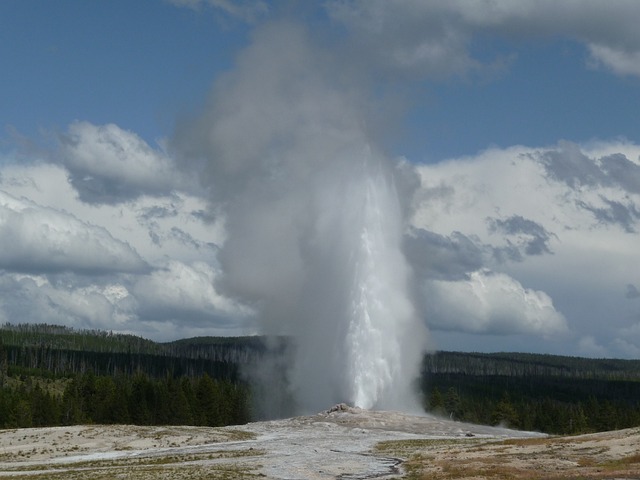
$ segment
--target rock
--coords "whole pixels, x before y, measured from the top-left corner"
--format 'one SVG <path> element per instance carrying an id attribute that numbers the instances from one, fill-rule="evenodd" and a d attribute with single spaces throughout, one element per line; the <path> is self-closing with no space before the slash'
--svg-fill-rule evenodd
<path id="1" fill-rule="evenodd" d="M 352 407 L 351 407 L 345 403 L 340 403 L 335 405 L 326 411 L 326 414 L 330 414 L 338 412 L 338 413 L 345 412 L 352 412 Z"/>

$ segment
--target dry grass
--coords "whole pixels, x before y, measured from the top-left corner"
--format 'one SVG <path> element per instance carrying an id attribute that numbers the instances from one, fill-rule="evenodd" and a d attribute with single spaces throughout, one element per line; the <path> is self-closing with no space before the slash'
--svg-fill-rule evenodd
<path id="1" fill-rule="evenodd" d="M 544 479 L 549 480 L 572 479 L 640 479 L 640 429 L 572 437 L 556 437 L 512 439 L 501 441 L 483 441 L 476 439 L 458 439 L 385 442 L 379 445 L 377 451 L 404 459 L 405 478 L 411 480 L 448 480 L 463 479 L 486 480 L 525 480 Z"/>
<path id="2" fill-rule="evenodd" d="M 242 458 L 261 456 L 264 451 L 249 449 L 243 449 L 232 451 L 224 450 L 191 454 L 172 454 L 164 456 L 135 457 L 112 460 L 95 460 L 70 464 L 42 465 L 35 468 L 24 466 L 3 472 L 3 478 L 18 478 L 26 480 L 56 480 L 60 479 L 79 480 L 125 479 L 130 480 L 185 479 L 191 480 L 210 479 L 218 479 L 233 480 L 260 477 L 255 466 L 251 467 L 242 464 Z"/>
<path id="3" fill-rule="evenodd" d="M 44 471 L 40 473 L 31 473 L 10 478 L 19 478 L 23 480 L 115 480 L 120 479 L 135 480 L 234 480 L 260 478 L 260 474 L 251 469 L 233 464 L 206 466 L 188 466 L 164 467 L 144 465 L 133 467 L 113 467 L 106 465 L 101 468 L 87 469 L 82 470 L 76 469 L 57 471 Z"/>
<path id="4" fill-rule="evenodd" d="M 241 479 L 258 477 L 257 464 L 265 451 L 248 446 L 227 448 L 222 447 L 223 443 L 246 441 L 256 439 L 254 433 L 237 429 L 226 428 L 214 429 L 202 427 L 155 427 L 90 425 L 64 428 L 8 430 L 0 432 L 0 478 L 19 478 L 25 480 L 56 480 L 60 479 L 79 480 L 124 479 L 131 480 L 182 479 L 189 480 L 212 479 Z M 100 452 L 122 452 L 121 456 L 101 459 Z"/>

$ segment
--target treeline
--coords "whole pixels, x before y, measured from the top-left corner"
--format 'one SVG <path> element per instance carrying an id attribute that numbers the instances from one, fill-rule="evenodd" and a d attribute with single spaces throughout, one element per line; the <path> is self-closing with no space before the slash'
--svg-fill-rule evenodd
<path id="1" fill-rule="evenodd" d="M 159 358 L 160 357 L 196 359 L 239 364 L 254 362 L 263 355 L 267 347 L 264 337 L 201 337 L 162 343 L 156 342 L 133 335 L 93 330 L 78 330 L 68 327 L 44 324 L 7 324 L 0 326 L 0 342 L 6 347 L 19 347 L 24 350 L 37 351 L 41 354 L 48 352 L 85 352 L 113 354 L 124 354 L 134 356 Z M 50 367 L 56 367 L 57 358 L 49 358 Z M 285 340 L 276 340 L 283 346 Z"/>
<path id="2" fill-rule="evenodd" d="M 162 379 L 153 379 L 142 373 L 131 376 L 102 376 L 88 372 L 65 379 L 42 381 L 29 378 L 0 389 L 0 428 L 38 427 L 81 424 L 187 425 L 220 426 L 247 423 L 250 418 L 249 392 L 245 385 L 212 379 L 206 374 L 198 378 L 174 378 L 169 376 Z"/>
<path id="3" fill-rule="evenodd" d="M 201 337 L 160 344 L 135 336 L 73 329 L 52 325 L 5 325 L 0 328 L 0 427 L 63 425 L 75 423 L 117 423 L 219 425 L 240 423 L 286 412 L 293 399 L 284 395 L 273 413 L 255 409 L 250 399 L 271 395 L 273 386 L 249 385 L 241 374 L 243 367 L 259 364 L 269 352 L 275 354 L 283 368 L 288 364 L 290 342 L 285 338 L 269 339 L 254 337 Z M 595 359 L 516 353 L 485 353 L 438 352 L 425 356 L 420 380 L 426 409 L 462 421 L 562 434 L 609 430 L 640 425 L 640 360 Z"/>
<path id="4" fill-rule="evenodd" d="M 128 376 L 143 372 L 153 378 L 158 378 L 168 375 L 175 377 L 185 376 L 194 377 L 206 374 L 214 378 L 236 382 L 239 377 L 239 363 L 231 360 L 220 361 L 201 356 L 193 358 L 160 354 L 73 350 L 54 348 L 46 344 L 32 345 L 0 345 L 0 363 L 6 361 L 8 375 L 29 375 L 34 374 L 52 378 L 74 374 L 83 374 L 89 372 L 99 375 L 117 376 L 122 375 Z M 4 372 L 0 367 L 0 386 L 3 382 Z"/>
<path id="5" fill-rule="evenodd" d="M 0 339 L 4 345 L 28 346 L 36 346 L 45 345 L 52 349 L 81 351 L 104 352 L 114 353 L 119 352 L 138 354 L 159 354 L 163 352 L 162 344 L 137 336 L 128 334 L 121 334 L 99 330 L 77 330 L 64 326 L 45 324 L 18 324 L 4 323 L 0 329 Z"/>
<path id="6" fill-rule="evenodd" d="M 0 428 L 48 426 L 94 423 L 108 424 L 127 423 L 142 425 L 176 424 L 217 426 L 246 423 L 252 418 L 250 387 L 240 376 L 240 366 L 251 359 L 261 347 L 260 339 L 231 339 L 210 337 L 205 340 L 196 339 L 162 344 L 131 335 L 89 330 L 80 331 L 53 325 L 5 325 L 0 330 Z M 195 354 L 188 351 L 191 343 L 201 345 Z"/>
<path id="7" fill-rule="evenodd" d="M 618 429 L 640 425 L 640 371 L 636 360 L 599 360 L 541 355 L 515 354 L 467 354 L 455 352 L 442 352 L 425 357 L 422 381 L 426 410 L 458 420 L 491 425 L 500 424 L 514 428 L 557 434 L 573 434 Z"/>
<path id="8" fill-rule="evenodd" d="M 29 375 L 33 373 L 53 377 L 90 372 L 100 375 L 132 375 L 138 372 L 143 372 L 153 378 L 159 378 L 166 375 L 196 377 L 206 374 L 214 378 L 235 382 L 239 381 L 240 370 L 243 366 L 255 364 L 264 356 L 268 348 L 285 349 L 287 343 L 282 339 L 270 340 L 269 346 L 263 337 L 203 337 L 160 343 L 132 335 L 92 330 L 77 330 L 67 327 L 43 324 L 5 324 L 0 327 L 0 361 L 8 365 L 7 369 L 0 368 L 0 386 L 3 381 L 3 374 L 18 375 Z"/>
<path id="9" fill-rule="evenodd" d="M 640 380 L 640 360 L 606 359 L 598 359 L 541 354 L 519 353 L 474 353 L 452 352 L 436 352 L 425 356 L 423 366 L 424 373 L 428 375 L 435 374 L 454 374 L 458 373 L 479 376 L 524 376 L 605 379 L 618 380 L 622 379 L 633 380 Z"/>

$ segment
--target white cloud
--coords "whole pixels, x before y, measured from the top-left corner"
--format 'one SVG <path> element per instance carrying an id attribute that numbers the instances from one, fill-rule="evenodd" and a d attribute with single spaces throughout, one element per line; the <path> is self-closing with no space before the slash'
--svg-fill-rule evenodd
<path id="1" fill-rule="evenodd" d="M 209 262 L 215 262 L 216 246 L 224 242 L 224 219 L 222 215 L 213 216 L 207 201 L 199 196 L 177 191 L 165 196 L 142 196 L 119 204 L 88 204 L 79 200 L 68 179 L 68 172 L 62 166 L 44 163 L 27 164 L 7 163 L 0 170 L 0 189 L 16 198 L 30 199 L 33 203 L 59 211 L 80 219 L 91 218 L 91 225 L 104 228 L 117 239 L 124 239 L 149 264 L 163 264 L 167 257 L 188 262 L 200 259 Z"/>
<path id="2" fill-rule="evenodd" d="M 205 5 L 208 5 L 230 16 L 249 23 L 253 22 L 267 15 L 269 11 L 268 3 L 262 0 L 166 0 L 170 3 L 180 7 L 186 7 L 194 9 L 198 9 Z"/>
<path id="3" fill-rule="evenodd" d="M 596 65 L 601 65 L 609 68 L 618 74 L 623 75 L 640 76 L 640 50 L 626 51 L 622 50 L 618 50 L 609 46 L 592 44 L 588 46 Z"/>
<path id="4" fill-rule="evenodd" d="M 185 188 L 188 184 L 181 173 L 176 168 L 171 158 L 161 151 L 155 150 L 134 133 L 124 130 L 113 124 L 97 126 L 87 122 L 75 122 L 69 126 L 68 132 L 60 137 L 60 161 L 69 170 L 70 181 L 83 201 L 90 203 L 120 203 L 145 195 L 165 195 L 176 189 Z"/>
<path id="5" fill-rule="evenodd" d="M 328 11 L 332 18 L 352 30 L 357 43 L 361 43 L 369 53 L 368 61 L 383 67 L 429 75 L 447 75 L 461 73 L 485 65 L 470 54 L 470 45 L 475 34 L 492 34 L 518 39 L 547 36 L 570 38 L 584 43 L 595 62 L 620 74 L 639 75 L 640 37 L 635 19 L 640 15 L 640 4 L 633 0 L 623 0 L 612 3 L 578 0 L 567 0 L 560 2 L 552 0 L 490 0 L 471 2 L 456 0 L 444 2 L 436 0 L 404 0 L 393 2 L 382 0 L 365 0 L 339 1 L 328 2 Z"/>
<path id="6" fill-rule="evenodd" d="M 525 288 L 517 281 L 504 274 L 480 270 L 470 274 L 468 280 L 450 281 L 437 280 L 426 282 L 424 289 L 428 325 L 434 329 L 477 333 L 508 334 L 521 334 L 548 335 L 566 331 L 567 327 L 564 317 L 555 310 L 551 298 L 543 292 Z"/>
<path id="7" fill-rule="evenodd" d="M 633 349 L 615 340 L 619 330 L 626 326 L 636 304 L 624 297 L 629 294 L 628 285 L 640 285 L 637 233 L 640 230 L 639 147 L 627 141 L 596 142 L 584 145 L 562 143 L 554 147 L 491 149 L 474 156 L 418 167 L 423 187 L 417 196 L 413 227 L 425 232 L 422 237 L 437 246 L 413 251 L 433 256 L 423 261 L 431 268 L 421 272 L 427 299 L 425 302 L 425 316 L 434 315 L 436 325 L 464 331 L 508 329 L 507 316 L 515 325 L 533 329 L 526 314 L 552 301 L 556 311 L 565 317 L 570 334 L 576 336 L 565 352 L 628 356 Z M 441 256 L 458 278 L 442 276 Z M 498 273 L 486 278 L 479 276 L 477 263 Z M 577 337 L 597 338 L 602 351 Z M 465 267 L 470 280 L 466 282 L 448 282 L 444 280 L 458 280 Z M 516 298 L 527 305 L 518 312 L 507 307 L 516 305 Z M 539 295 L 525 296 L 526 288 L 539 290 Z M 460 314 L 454 320 L 444 305 Z M 540 324 L 541 332 L 544 326 L 558 323 Z"/>
<path id="8" fill-rule="evenodd" d="M 213 268 L 203 263 L 188 265 L 173 261 L 168 264 L 166 269 L 156 270 L 149 274 L 101 277 L 79 277 L 72 274 L 58 275 L 38 275 L 4 272 L 0 274 L 0 321 L 14 323 L 46 323 L 64 325 L 76 328 L 111 330 L 145 336 L 159 340 L 170 340 L 191 335 L 228 335 L 253 333 L 250 310 L 217 293 L 213 284 L 216 274 Z"/>
<path id="9" fill-rule="evenodd" d="M 248 310 L 220 294 L 215 287 L 218 246 L 225 241 L 224 216 L 215 214 L 203 198 L 183 192 L 141 196 L 118 203 L 89 204 L 80 200 L 69 181 L 67 170 L 58 164 L 19 162 L 4 157 L 0 171 L 0 266 L 4 270 L 0 276 L 0 320 L 11 322 L 41 322 L 62 324 L 80 328 L 97 328 L 141 335 L 160 340 L 169 340 L 191 335 L 253 334 Z M 132 152 L 122 151 L 123 159 L 135 156 L 139 144 L 120 142 L 121 149 L 131 148 Z"/>
<path id="10" fill-rule="evenodd" d="M 46 276 L 3 273 L 0 277 L 0 316 L 3 322 L 20 323 L 24 322 L 57 324 L 78 328 L 92 328 L 108 330 L 123 330 L 134 327 L 137 318 L 135 314 L 135 302 L 129 295 L 124 286 L 110 282 L 86 285 L 78 284 L 67 278 L 63 281 L 51 282 Z"/>
<path id="11" fill-rule="evenodd" d="M 249 309 L 219 294 L 216 290 L 214 285 L 218 274 L 210 265 L 202 262 L 195 262 L 189 265 L 176 261 L 169 261 L 165 268 L 156 270 L 148 275 L 139 277 L 133 286 L 132 291 L 139 304 L 139 313 L 145 320 L 183 322 L 191 324 L 208 324 L 212 326 L 217 323 L 224 325 L 239 321 L 251 313 Z"/>
<path id="12" fill-rule="evenodd" d="M 106 229 L 87 223 L 68 213 L 54 208 L 42 206 L 23 198 L 18 199 L 0 190 L 0 266 L 7 270 L 45 273 L 50 272 L 75 271 L 79 273 L 94 274 L 117 272 L 138 272 L 147 269 L 146 263 L 130 245 L 113 237 Z"/>
<path id="13" fill-rule="evenodd" d="M 604 358 L 608 356 L 608 352 L 606 348 L 599 344 L 596 339 L 592 336 L 583 336 L 579 341 L 578 345 L 579 351 L 581 355 L 589 357 Z"/>
<path id="14" fill-rule="evenodd" d="M 636 358 L 640 357 L 640 321 L 637 321 L 631 325 L 622 328 L 617 332 L 618 336 L 613 342 L 617 350 L 622 351 L 628 358 Z M 635 318 L 640 318 L 640 315 L 636 314 Z"/>

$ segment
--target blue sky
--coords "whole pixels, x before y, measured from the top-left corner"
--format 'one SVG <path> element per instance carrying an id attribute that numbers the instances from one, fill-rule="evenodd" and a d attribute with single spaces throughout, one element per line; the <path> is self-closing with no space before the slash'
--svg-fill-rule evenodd
<path id="1" fill-rule="evenodd" d="M 33 138 L 42 130 L 58 130 L 78 119 L 100 124 L 115 123 L 136 133 L 149 142 L 171 135 L 177 118 L 193 110 L 202 102 L 216 76 L 232 67 L 235 53 L 248 43 L 252 25 L 214 8 L 182 8 L 157 0 L 101 2 L 63 1 L 10 1 L 0 4 L 2 42 L 0 50 L 3 67 L 2 127 L 10 127 Z M 614 75 L 605 69 L 591 66 L 586 45 L 560 33 L 551 38 L 504 39 L 496 35 L 478 34 L 469 41 L 469 51 L 482 61 L 504 63 L 493 72 L 466 72 L 442 78 L 417 78 L 409 84 L 413 94 L 405 116 L 399 119 L 402 131 L 389 143 L 395 154 L 410 156 L 413 161 L 434 162 L 447 158 L 475 153 L 490 146 L 549 145 L 560 139 L 582 142 L 597 138 L 625 137 L 633 140 L 640 133 L 634 115 L 640 104 L 638 77 Z M 319 11 L 314 23 L 326 25 L 325 12 Z"/>
<path id="2" fill-rule="evenodd" d="M 296 284 L 316 287 L 298 294 L 313 303 L 332 289 L 303 275 L 323 265 L 309 241 L 326 223 L 326 198 L 355 173 L 345 151 L 357 159 L 365 150 L 393 171 L 400 203 L 398 248 L 413 275 L 412 296 L 431 348 L 492 351 L 513 350 L 633 358 L 640 357 L 640 286 L 638 238 L 640 227 L 640 37 L 636 25 L 640 4 L 634 1 L 598 2 L 588 0 L 497 2 L 330 1 L 321 3 L 212 0 L 70 1 L 0 1 L 0 196 L 0 320 L 44 322 L 129 332 L 161 340 L 197 335 L 258 333 L 276 328 L 285 333 L 300 333 L 294 320 L 276 322 L 275 316 L 305 310 L 287 300 Z"/>
<path id="3" fill-rule="evenodd" d="M 584 45 L 569 39 L 558 38 L 554 40 L 538 41 L 532 40 L 505 45 L 498 41 L 490 42 L 477 41 L 481 45 L 489 43 L 489 51 L 496 55 L 513 55 L 504 71 L 487 80 L 450 79 L 424 87 L 430 100 L 410 118 L 416 123 L 408 125 L 417 138 L 420 132 L 434 132 L 425 138 L 415 154 L 419 159 L 423 149 L 427 161 L 436 161 L 453 156 L 472 154 L 492 146 L 527 145 L 547 145 L 555 143 L 560 139 L 583 142 L 598 138 L 624 137 L 636 140 L 640 132 L 634 111 L 640 106 L 640 83 L 637 78 L 616 76 L 605 70 L 589 67 L 588 54 Z M 477 47 L 486 55 L 487 50 Z"/>
<path id="4" fill-rule="evenodd" d="M 234 53 L 246 42 L 247 28 L 243 23 L 223 18 L 211 11 L 198 13 L 188 9 L 181 9 L 160 1 L 127 2 L 123 1 L 89 3 L 63 0 L 59 2 L 35 1 L 7 1 L 0 4 L 0 18 L 2 34 L 0 53 L 4 67 L 2 111 L 2 127 L 12 126 L 22 133 L 33 137 L 41 129 L 49 130 L 62 129 L 74 120 L 86 120 L 99 124 L 111 122 L 132 130 L 150 141 L 170 134 L 177 116 L 202 100 L 216 75 L 230 67 Z"/>

